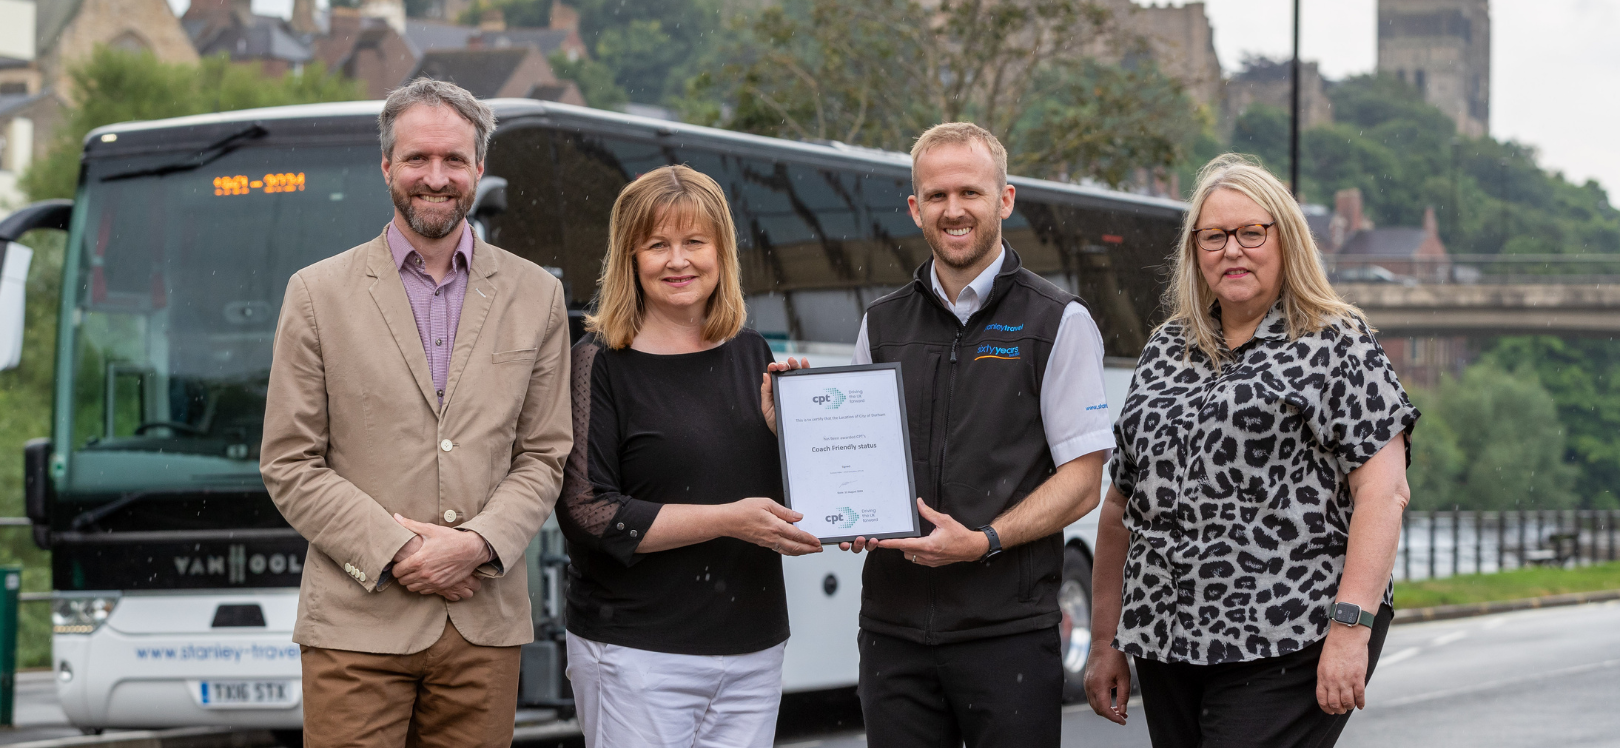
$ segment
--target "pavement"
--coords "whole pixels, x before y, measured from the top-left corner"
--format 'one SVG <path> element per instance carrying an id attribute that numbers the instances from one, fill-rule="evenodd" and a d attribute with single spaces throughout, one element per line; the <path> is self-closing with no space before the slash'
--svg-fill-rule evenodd
<path id="1" fill-rule="evenodd" d="M 1368 708 L 1354 715 L 1337 745 L 1341 748 L 1385 748 L 1395 746 L 1482 748 L 1620 748 L 1620 600 L 1576 606 L 1520 611 L 1391 627 L 1380 663 L 1368 688 Z M 1062 745 L 1066 748 L 1151 748 L 1138 698 L 1131 701 L 1129 725 L 1120 728 L 1095 715 L 1082 703 L 1064 708 Z M 852 748 L 865 745 L 864 736 L 850 729 L 817 733 L 807 730 L 780 736 L 777 748 Z"/>
<path id="2" fill-rule="evenodd" d="M 1368 708 L 1354 716 L 1338 744 L 1342 748 L 1384 748 L 1391 746 L 1486 748 L 1620 748 L 1620 600 L 1573 606 L 1526 610 L 1392 627 L 1381 660 L 1368 689 Z M 866 745 L 853 697 L 847 693 L 784 709 L 784 728 L 779 731 L 778 748 L 852 748 Z M 19 673 L 15 730 L 0 730 L 0 745 L 77 736 L 56 704 L 51 672 Z M 1150 748 L 1140 700 L 1132 699 L 1129 724 L 1121 728 L 1093 714 L 1084 703 L 1064 709 L 1062 745 L 1066 748 Z M 518 743 L 527 746 L 577 746 L 580 741 L 533 734 Z"/>

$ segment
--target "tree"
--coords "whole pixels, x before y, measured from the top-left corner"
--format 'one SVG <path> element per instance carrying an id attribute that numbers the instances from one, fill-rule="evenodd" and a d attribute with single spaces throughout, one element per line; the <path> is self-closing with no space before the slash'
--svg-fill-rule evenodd
<path id="1" fill-rule="evenodd" d="M 363 99 L 359 85 L 327 71 L 319 61 L 277 79 L 265 80 L 251 67 L 235 65 L 224 55 L 207 58 L 196 64 L 168 63 L 157 60 L 150 52 L 133 52 L 99 46 L 87 60 L 69 69 L 73 104 L 67 106 L 50 151 L 24 174 L 19 184 L 32 200 L 72 196 L 76 185 L 83 137 L 96 127 L 124 121 L 158 119 L 183 115 L 292 104 Z"/>
<path id="2" fill-rule="evenodd" d="M 1565 462 L 1565 434 L 1554 399 L 1527 367 L 1511 372 L 1487 360 L 1468 368 L 1460 379 L 1446 379 L 1433 391 L 1413 390 L 1412 399 L 1423 414 L 1414 433 L 1413 462 L 1409 471 L 1413 509 L 1441 509 L 1456 506 L 1467 509 L 1566 509 L 1577 505 L 1572 487 L 1578 471 Z"/>
<path id="3" fill-rule="evenodd" d="M 1533 369 L 1556 405 L 1559 421 L 1566 432 L 1565 460 L 1578 469 L 1575 487 L 1584 508 L 1620 508 L 1620 411 L 1620 347 L 1610 340 L 1518 336 L 1498 338 L 1485 357 L 1498 365 L 1517 364 Z"/>
<path id="4" fill-rule="evenodd" d="M 1086 0 L 945 1 L 925 4 L 916 0 L 788 0 L 737 24 L 735 42 L 689 84 L 685 113 L 696 121 L 755 133 L 808 140 L 838 140 L 858 145 L 904 150 L 921 131 L 938 122 L 972 120 L 989 129 L 1007 146 L 1015 172 L 1057 178 L 1094 177 L 1117 185 L 1138 168 L 1164 168 L 1178 164 L 1200 128 L 1194 109 L 1178 84 L 1159 73 L 1150 63 L 1126 66 L 1103 63 L 1097 56 L 1121 57 L 1135 46 L 1117 29 L 1110 10 Z"/>

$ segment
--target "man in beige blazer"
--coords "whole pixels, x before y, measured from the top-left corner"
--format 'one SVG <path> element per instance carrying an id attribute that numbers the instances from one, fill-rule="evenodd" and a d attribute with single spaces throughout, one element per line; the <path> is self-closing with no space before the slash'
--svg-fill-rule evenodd
<path id="1" fill-rule="evenodd" d="M 289 282 L 277 329 L 267 402 L 261 470 L 270 494 L 291 525 L 310 540 L 293 640 L 301 644 L 306 744 L 314 746 L 510 746 L 516 702 L 520 645 L 533 640 L 523 552 L 552 509 L 571 444 L 567 317 L 560 283 L 541 267 L 475 238 L 466 221 L 495 119 L 487 107 L 454 84 L 420 79 L 391 93 L 380 118 L 384 178 L 397 210 L 377 239 L 299 271 Z"/>

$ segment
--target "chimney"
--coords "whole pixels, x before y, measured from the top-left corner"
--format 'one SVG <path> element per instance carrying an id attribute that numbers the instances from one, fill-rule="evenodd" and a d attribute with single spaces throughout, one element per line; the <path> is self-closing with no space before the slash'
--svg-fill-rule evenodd
<path id="1" fill-rule="evenodd" d="M 549 28 L 554 29 L 566 30 L 578 32 L 580 20 L 578 10 L 571 6 L 564 3 L 560 0 L 553 0 L 550 12 Z"/>
<path id="2" fill-rule="evenodd" d="M 315 0 L 294 0 L 290 23 L 291 28 L 297 33 L 311 35 L 318 34 L 320 29 L 315 16 Z"/>
<path id="3" fill-rule="evenodd" d="M 1335 200 L 1335 212 L 1337 216 L 1343 217 L 1345 221 L 1344 228 L 1346 238 L 1355 233 L 1369 227 L 1365 222 L 1362 205 L 1362 196 L 1358 188 L 1350 188 L 1336 193 Z"/>
<path id="4" fill-rule="evenodd" d="M 399 34 L 404 36 L 406 27 L 406 15 L 404 0 L 362 0 L 359 9 L 359 15 L 364 18 L 377 18 L 383 20 Z"/>
<path id="5" fill-rule="evenodd" d="M 506 24 L 504 20 L 504 14 L 500 8 L 492 8 L 484 11 L 480 17 L 478 28 L 482 31 L 489 32 L 501 32 L 506 30 Z"/>
<path id="6" fill-rule="evenodd" d="M 1423 222 L 1423 229 L 1426 236 L 1438 238 L 1438 224 L 1435 210 L 1432 205 L 1426 207 Z"/>

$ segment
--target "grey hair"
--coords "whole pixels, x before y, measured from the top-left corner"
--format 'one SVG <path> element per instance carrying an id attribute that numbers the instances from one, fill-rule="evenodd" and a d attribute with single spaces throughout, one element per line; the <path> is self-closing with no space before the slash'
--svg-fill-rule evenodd
<path id="1" fill-rule="evenodd" d="M 419 77 L 408 84 L 395 89 L 388 96 L 378 120 L 382 154 L 385 159 L 392 160 L 396 138 L 394 128 L 395 119 L 414 105 L 447 106 L 474 126 L 475 134 L 476 164 L 483 164 L 496 121 L 495 115 L 490 108 L 466 90 L 450 82 Z"/>

